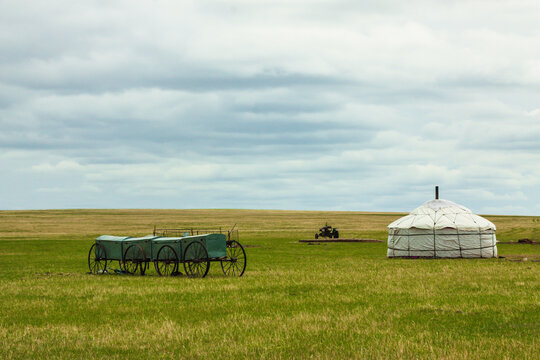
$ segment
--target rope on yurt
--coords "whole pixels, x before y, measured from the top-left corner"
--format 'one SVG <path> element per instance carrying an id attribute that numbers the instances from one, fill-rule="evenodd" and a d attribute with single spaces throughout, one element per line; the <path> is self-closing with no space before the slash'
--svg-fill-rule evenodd
<path id="1" fill-rule="evenodd" d="M 439 252 L 442 253 L 456 251 L 452 249 L 428 250 L 430 249 L 415 249 L 415 253 L 422 252 L 426 253 L 430 251 L 431 256 L 427 254 L 424 256 L 417 256 L 420 257 L 424 257 L 439 258 L 435 255 Z M 482 254 L 482 250 L 490 248 L 494 257 L 494 249 L 496 245 L 492 241 L 492 244 L 488 246 L 481 246 L 477 248 L 462 248 L 460 243 L 460 249 L 461 257 L 463 257 L 462 250 L 471 251 L 479 250 L 480 252 L 481 258 L 483 258 Z M 388 248 L 392 251 L 395 258 L 395 251 L 410 251 L 410 246 L 409 249 L 400 248 L 396 248 L 392 246 Z M 459 235 L 470 235 L 479 234 L 478 232 L 474 231 L 462 231 Z M 402 234 L 410 240 L 409 236 L 421 236 L 424 234 Z M 491 230 L 488 230 L 492 237 L 492 239 L 495 235 L 495 231 Z M 409 258 L 412 256 L 396 256 L 403 258 Z M 480 231 L 480 236 L 483 234 Z M 395 243 L 391 244 L 394 245 Z M 434 232 L 435 235 L 435 229 Z"/>
<path id="2" fill-rule="evenodd" d="M 495 248 L 496 244 L 495 233 L 493 230 L 492 237 L 492 244 L 491 242 L 492 248 L 492 257 L 495 257 Z"/>
<path id="3" fill-rule="evenodd" d="M 392 232 L 392 245 L 394 248 L 395 242 L 395 238 L 397 232 L 399 232 L 393 229 Z M 394 258 L 395 256 L 395 249 L 393 248 L 392 248 Z"/>
<path id="4" fill-rule="evenodd" d="M 461 236 L 466 235 L 475 235 L 479 233 L 476 231 L 461 231 L 460 234 Z M 426 236 L 426 233 L 420 233 L 416 234 L 404 234 L 400 236 L 408 236 L 412 237 L 419 236 Z M 485 235 L 488 232 L 484 232 Z M 491 233 L 492 232 L 488 233 L 491 234 Z M 448 235 L 450 234 L 445 234 Z M 440 251 L 442 250 L 437 250 Z M 405 230 L 404 228 L 403 230 Z M 443 235 L 445 235 L 444 233 Z M 431 251 L 430 249 L 429 251 Z"/>
<path id="5" fill-rule="evenodd" d="M 463 257 L 462 253 L 462 249 L 460 241 L 459 232 L 459 230 L 456 226 L 456 230 L 458 243 L 460 255 L 461 259 Z M 454 223 L 455 225 L 455 222 Z"/>
<path id="6" fill-rule="evenodd" d="M 433 257 L 435 258 L 437 257 L 436 252 L 436 232 L 434 227 L 433 230 Z"/>
<path id="7" fill-rule="evenodd" d="M 410 236 L 407 236 L 408 246 L 407 250 L 408 252 L 408 257 L 410 257 L 411 256 L 410 251 Z M 407 235 L 410 235 L 410 229 L 407 229 Z"/>
<path id="8" fill-rule="evenodd" d="M 480 257 L 483 258 L 482 243 L 482 234 L 480 229 L 480 227 L 478 231 L 479 239 L 480 253 Z"/>
<path id="9" fill-rule="evenodd" d="M 411 230 L 414 229 L 414 224 L 418 217 L 416 216 L 414 217 L 413 217 L 412 221 L 409 226 L 407 230 L 407 247 L 408 255 L 410 258 L 410 240 Z"/>
<path id="10" fill-rule="evenodd" d="M 435 227 L 437 216 L 437 210 L 435 210 L 434 218 L 433 221 L 434 221 L 433 228 L 433 257 L 436 258 L 436 240 Z"/>
<path id="11" fill-rule="evenodd" d="M 475 224 L 476 224 L 478 228 L 479 244 L 480 254 L 480 258 L 483 258 L 482 244 L 482 240 L 481 235 L 482 237 L 482 232 L 480 227 L 479 225 L 474 218 L 475 217 L 471 217 L 471 218 Z"/>
<path id="12" fill-rule="evenodd" d="M 392 243 L 394 247 L 396 241 L 395 238 L 395 232 L 394 235 L 392 239 Z M 393 249 L 393 254 L 395 257 L 395 249 Z"/>
<path id="13" fill-rule="evenodd" d="M 394 237 L 393 235 L 392 242 L 393 246 L 395 245 L 396 241 L 395 237 L 396 233 L 394 231 Z M 393 249 L 393 253 L 394 253 L 393 255 L 395 256 L 395 249 Z"/>
<path id="14" fill-rule="evenodd" d="M 494 248 L 494 246 L 490 246 L 492 245 L 488 246 L 475 248 L 465 248 L 462 250 L 478 250 L 483 249 Z M 416 249 L 413 251 L 418 252 L 433 252 L 433 250 L 426 249 L 428 250 L 420 249 Z M 436 251 L 439 252 L 449 252 L 456 251 L 453 249 L 440 249 Z M 388 248 L 392 250 L 402 251 L 406 251 L 406 249 L 400 249 Z"/>
<path id="15" fill-rule="evenodd" d="M 455 226 L 457 238 L 460 255 L 460 258 L 463 258 L 462 251 L 461 243 L 460 241 L 459 230 L 456 224 L 457 212 L 454 217 L 454 221 L 453 222 Z"/>

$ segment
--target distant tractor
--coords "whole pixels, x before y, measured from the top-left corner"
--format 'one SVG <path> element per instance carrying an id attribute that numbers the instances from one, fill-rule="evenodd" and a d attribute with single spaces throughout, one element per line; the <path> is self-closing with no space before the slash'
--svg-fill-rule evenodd
<path id="1" fill-rule="evenodd" d="M 335 238 L 335 239 L 339 238 L 339 232 L 337 228 L 334 228 L 326 223 L 325 226 L 319 229 L 319 233 L 315 233 L 315 239 L 318 239 L 319 237 L 328 238 Z"/>

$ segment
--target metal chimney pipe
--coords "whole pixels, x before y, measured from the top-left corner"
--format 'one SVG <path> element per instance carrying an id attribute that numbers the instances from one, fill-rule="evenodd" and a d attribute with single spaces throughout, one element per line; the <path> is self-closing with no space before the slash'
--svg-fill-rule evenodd
<path id="1" fill-rule="evenodd" d="M 439 186 L 436 186 L 435 189 L 435 199 L 439 199 Z"/>

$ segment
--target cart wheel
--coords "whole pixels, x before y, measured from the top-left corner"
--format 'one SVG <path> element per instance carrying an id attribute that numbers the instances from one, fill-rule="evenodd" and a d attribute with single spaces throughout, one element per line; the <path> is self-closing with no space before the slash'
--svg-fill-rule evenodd
<path id="1" fill-rule="evenodd" d="M 139 245 L 133 244 L 128 247 L 124 253 L 123 261 L 124 267 L 124 271 L 129 274 L 135 274 L 139 267 L 142 275 L 143 275 L 146 268 L 145 263 L 146 257 L 143 249 Z"/>
<path id="2" fill-rule="evenodd" d="M 95 243 L 91 247 L 88 256 L 88 263 L 89 269 L 92 274 L 103 274 L 106 272 L 107 260 L 106 252 L 104 247 L 100 244 Z"/>
<path id="3" fill-rule="evenodd" d="M 146 271 L 148 268 L 148 261 L 144 260 L 146 261 L 141 262 L 140 264 L 139 271 L 140 269 L 140 273 L 143 277 L 144 276 Z"/>
<path id="4" fill-rule="evenodd" d="M 221 265 L 224 273 L 228 276 L 242 276 L 245 270 L 247 262 L 247 259 L 245 251 L 241 244 L 234 240 L 227 243 L 227 260 L 222 260 Z"/>
<path id="5" fill-rule="evenodd" d="M 176 252 L 170 245 L 166 245 L 161 247 L 157 254 L 156 259 L 154 263 L 156 271 L 160 276 L 169 276 L 173 275 L 176 271 L 178 267 L 178 257 Z"/>
<path id="6" fill-rule="evenodd" d="M 198 241 L 194 241 L 187 246 L 184 253 L 184 267 L 186 275 L 190 277 L 197 277 L 204 278 L 207 274 L 209 270 L 210 264 L 207 251 L 204 245 Z"/>

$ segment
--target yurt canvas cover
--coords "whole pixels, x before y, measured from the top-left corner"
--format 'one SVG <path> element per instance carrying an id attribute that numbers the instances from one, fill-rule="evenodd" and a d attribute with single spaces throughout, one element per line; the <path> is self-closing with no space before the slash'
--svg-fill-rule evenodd
<path id="1" fill-rule="evenodd" d="M 388 257 L 423 257 L 446 258 L 486 258 L 497 257 L 497 252 L 495 230 L 495 225 L 489 221 L 473 213 L 468 208 L 446 200 L 436 199 L 427 202 L 414 210 L 410 214 L 395 221 L 388 225 Z"/>

